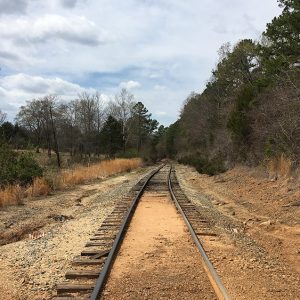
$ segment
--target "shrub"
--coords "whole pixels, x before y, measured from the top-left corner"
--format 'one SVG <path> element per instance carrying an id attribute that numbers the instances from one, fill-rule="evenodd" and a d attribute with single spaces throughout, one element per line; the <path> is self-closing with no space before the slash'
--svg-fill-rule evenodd
<path id="1" fill-rule="evenodd" d="M 27 153 L 23 153 L 19 154 L 20 153 L 15 152 L 7 146 L 4 145 L 0 147 L 0 186 L 4 186 L 10 184 L 18 183 L 22 185 L 25 185 L 33 182 L 34 178 L 42 176 L 42 170 L 41 168 L 31 154 Z"/>
<path id="2" fill-rule="evenodd" d="M 19 155 L 17 167 L 17 174 L 19 181 L 23 184 L 25 184 L 32 183 L 35 178 L 40 177 L 41 177 L 43 173 L 41 168 L 36 161 L 32 155 L 33 154 L 26 153 L 24 154 Z"/>
<path id="3" fill-rule="evenodd" d="M 1 186 L 13 183 L 16 179 L 17 175 L 17 154 L 13 152 L 10 148 L 5 145 L 4 145 L 0 147 L 0 184 Z"/>
<path id="4" fill-rule="evenodd" d="M 210 176 L 218 174 L 224 172 L 225 170 L 222 160 L 218 158 L 214 158 L 210 160 L 209 160 L 198 155 L 192 155 L 184 157 L 183 157 L 178 160 L 178 162 L 183 164 L 188 165 L 194 166 L 199 173 L 202 173 L 210 175 Z"/>

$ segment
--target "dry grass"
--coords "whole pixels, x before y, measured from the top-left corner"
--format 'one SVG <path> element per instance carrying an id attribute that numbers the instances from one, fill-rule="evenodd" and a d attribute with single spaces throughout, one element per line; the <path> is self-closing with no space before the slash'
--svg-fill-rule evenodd
<path id="1" fill-rule="evenodd" d="M 1 189 L 0 192 L 0 207 L 11 205 L 18 205 L 23 204 L 23 200 L 24 194 L 22 188 L 18 185 L 10 185 L 6 187 Z"/>
<path id="2" fill-rule="evenodd" d="M 102 161 L 102 162 L 88 166 L 89 167 L 79 166 L 71 170 L 63 171 L 59 176 L 58 180 L 56 180 L 57 188 L 60 189 L 73 186 L 84 183 L 84 182 L 96 179 L 104 178 L 121 172 L 129 171 L 142 165 L 142 161 L 139 157 L 134 159 L 118 159 Z"/>
<path id="3" fill-rule="evenodd" d="M 267 169 L 270 176 L 271 177 L 282 177 L 287 178 L 291 176 L 293 166 L 293 162 L 290 158 L 283 154 L 282 153 L 279 157 L 271 159 L 267 161 Z"/>
<path id="4" fill-rule="evenodd" d="M 47 182 L 44 178 L 36 178 L 31 186 L 26 190 L 25 195 L 28 196 L 32 197 L 45 196 L 49 195 L 51 191 L 51 188 L 50 188 L 48 183 Z"/>
<path id="5" fill-rule="evenodd" d="M 121 159 L 107 160 L 87 167 L 83 166 L 78 166 L 71 170 L 65 170 L 51 176 L 48 180 L 52 182 L 52 188 L 56 190 L 61 190 L 78 185 L 91 180 L 104 178 L 125 171 L 129 171 L 142 165 L 142 160 L 138 157 L 133 159 Z M 18 205 L 23 204 L 23 199 L 26 197 L 30 197 L 47 196 L 51 192 L 51 188 L 45 178 L 36 178 L 31 186 L 24 191 L 19 185 L 10 185 L 0 190 L 0 207 L 11 205 Z"/>

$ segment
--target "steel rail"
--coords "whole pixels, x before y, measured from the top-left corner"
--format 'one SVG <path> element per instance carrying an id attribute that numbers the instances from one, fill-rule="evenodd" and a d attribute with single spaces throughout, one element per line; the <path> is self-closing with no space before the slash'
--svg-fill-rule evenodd
<path id="1" fill-rule="evenodd" d="M 104 287 L 112 265 L 120 246 L 122 240 L 126 232 L 126 226 L 129 224 L 137 204 L 143 193 L 145 189 L 152 177 L 162 169 L 166 165 L 164 164 L 155 170 L 151 172 L 149 176 L 138 193 L 134 198 L 124 220 L 121 225 L 120 229 L 115 239 L 111 249 L 107 258 L 104 264 L 101 272 L 96 282 L 95 286 L 89 300 L 97 300 Z"/>
<path id="2" fill-rule="evenodd" d="M 171 173 L 175 171 L 173 169 L 171 165 L 168 177 L 168 186 L 170 194 L 178 210 L 181 214 L 189 230 L 193 240 L 195 243 L 202 257 L 203 263 L 204 263 L 204 267 L 208 275 L 209 279 L 216 294 L 219 300 L 232 300 L 227 290 L 223 284 L 220 277 L 218 275 L 209 259 L 204 249 L 186 215 L 180 205 L 176 197 L 172 187 L 171 177 Z"/>

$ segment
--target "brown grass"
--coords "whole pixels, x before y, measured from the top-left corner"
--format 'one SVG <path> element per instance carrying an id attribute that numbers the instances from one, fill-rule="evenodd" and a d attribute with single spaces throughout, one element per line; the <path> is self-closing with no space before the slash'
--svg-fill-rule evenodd
<path id="1" fill-rule="evenodd" d="M 138 157 L 133 159 L 118 159 L 102 161 L 102 162 L 88 166 L 78 166 L 71 170 L 65 170 L 51 176 L 49 179 L 52 183 L 52 188 L 56 190 L 61 190 L 81 184 L 92 180 L 104 178 L 125 171 L 129 171 L 142 165 L 142 160 Z M 26 197 L 48 196 L 51 191 L 49 184 L 45 178 L 36 178 L 31 186 L 24 191 L 19 185 L 10 185 L 0 190 L 0 207 L 11 205 L 18 205 L 23 204 L 23 199 Z"/>
<path id="2" fill-rule="evenodd" d="M 19 205 L 23 204 L 23 199 L 24 195 L 22 189 L 19 185 L 10 185 L 6 187 L 1 189 L 0 190 L 0 207 L 1 207 L 9 205 Z"/>
<path id="3" fill-rule="evenodd" d="M 57 183 L 59 189 L 67 187 L 71 187 L 91 180 L 104 178 L 121 172 L 129 171 L 142 165 L 142 161 L 139 157 L 134 159 L 120 159 L 108 160 L 95 164 L 93 164 L 87 167 L 83 166 L 79 166 L 71 170 L 64 171 L 59 175 L 59 179 Z"/>
<path id="4" fill-rule="evenodd" d="M 282 153 L 279 157 L 271 159 L 267 161 L 267 169 L 270 176 L 271 177 L 282 177 L 286 178 L 291 176 L 293 166 L 293 162 L 290 158 L 283 154 Z"/>
<path id="5" fill-rule="evenodd" d="M 45 179 L 43 178 L 35 178 L 33 184 L 26 190 L 25 195 L 28 196 L 32 197 L 45 196 L 49 195 L 51 191 L 51 189 L 49 185 Z"/>

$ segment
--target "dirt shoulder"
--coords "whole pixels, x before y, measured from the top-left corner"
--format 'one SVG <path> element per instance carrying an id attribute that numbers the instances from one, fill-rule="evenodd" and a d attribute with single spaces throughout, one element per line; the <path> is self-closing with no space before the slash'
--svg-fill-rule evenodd
<path id="1" fill-rule="evenodd" d="M 298 204 L 300 197 L 300 184 L 296 180 L 288 179 L 270 180 L 261 169 L 253 169 L 245 167 L 238 167 L 221 175 L 211 177 L 197 173 L 194 169 L 186 166 L 176 165 L 177 175 L 181 186 L 189 198 L 198 206 L 199 210 L 207 220 L 218 236 L 203 238 L 203 243 L 229 291 L 235 299 L 299 299 L 300 291 L 299 281 L 300 277 L 300 208 Z"/>
<path id="2" fill-rule="evenodd" d="M 0 213 L 1 244 L 8 243 L 1 246 L 0 259 L 0 270 L 1 274 L 0 289 L 0 299 L 6 300 L 11 299 L 49 299 L 54 291 L 55 284 L 63 280 L 65 272 L 70 268 L 72 259 L 80 253 L 89 237 L 113 209 L 115 203 L 128 193 L 131 187 L 143 177 L 150 168 L 145 168 L 97 182 L 80 186 L 73 190 L 61 193 L 42 199 L 27 201 L 24 206 L 7 208 Z"/>

